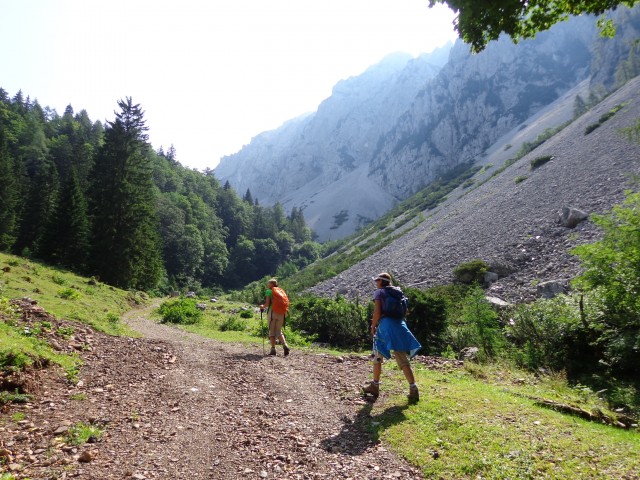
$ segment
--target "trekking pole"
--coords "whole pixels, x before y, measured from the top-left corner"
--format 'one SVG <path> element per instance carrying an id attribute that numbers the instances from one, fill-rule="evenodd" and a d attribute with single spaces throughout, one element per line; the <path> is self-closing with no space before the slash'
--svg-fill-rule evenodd
<path id="1" fill-rule="evenodd" d="M 263 352 L 263 357 L 266 356 L 265 347 L 265 336 L 263 318 L 264 305 L 260 305 L 261 329 L 262 342 Z"/>

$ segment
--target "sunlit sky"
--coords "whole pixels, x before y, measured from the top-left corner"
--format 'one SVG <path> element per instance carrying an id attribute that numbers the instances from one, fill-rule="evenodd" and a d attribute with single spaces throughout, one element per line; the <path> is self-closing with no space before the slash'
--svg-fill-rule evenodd
<path id="1" fill-rule="evenodd" d="M 415 55 L 431 51 L 456 37 L 452 28 L 454 13 L 442 5 L 430 9 L 426 0 L 0 0 L 0 85 L 12 98 L 18 90 L 61 114 L 70 103 L 76 112 L 85 109 L 93 121 L 113 120 L 118 100 L 129 96 L 144 109 L 153 149 L 174 145 L 179 163 L 194 169 L 214 168 L 222 156 L 237 152 L 257 134 L 279 127 L 284 121 L 315 110 L 339 80 L 358 75 L 390 53 L 401 51 Z"/>

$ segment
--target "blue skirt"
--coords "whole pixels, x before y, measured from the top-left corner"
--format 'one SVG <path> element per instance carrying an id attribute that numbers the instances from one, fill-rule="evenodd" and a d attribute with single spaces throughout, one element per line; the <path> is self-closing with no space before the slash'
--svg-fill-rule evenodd
<path id="1" fill-rule="evenodd" d="M 413 358 L 421 347 L 421 345 L 414 336 L 407 326 L 404 319 L 396 319 L 388 317 L 382 317 L 379 322 L 373 344 L 374 352 L 378 352 L 387 359 L 391 359 L 391 351 L 397 351 L 406 352 L 409 358 Z"/>

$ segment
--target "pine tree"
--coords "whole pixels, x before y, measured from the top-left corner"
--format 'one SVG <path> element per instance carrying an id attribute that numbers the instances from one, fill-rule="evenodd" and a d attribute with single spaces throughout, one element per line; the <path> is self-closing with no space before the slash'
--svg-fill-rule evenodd
<path id="1" fill-rule="evenodd" d="M 35 167 L 35 173 L 30 182 L 27 196 L 21 218 L 18 238 L 13 249 L 20 255 L 29 256 L 40 249 L 47 223 L 55 207 L 58 191 L 58 176 L 54 163 L 45 160 Z"/>
<path id="2" fill-rule="evenodd" d="M 23 199 L 23 203 L 20 213 L 18 238 L 13 248 L 16 253 L 28 256 L 39 248 L 38 246 L 56 202 L 59 180 L 56 167 L 50 158 L 43 120 L 36 112 L 27 112 L 25 105 L 28 101 L 22 104 L 21 113 L 22 117 L 16 128 L 17 136 L 17 161 L 25 175 L 18 178 Z"/>
<path id="3" fill-rule="evenodd" d="M 122 111 L 116 114 L 116 121 L 108 122 L 105 132 L 105 142 L 98 155 L 92 175 L 91 202 L 91 212 L 93 220 L 92 237 L 92 267 L 103 281 L 120 287 L 148 289 L 156 286 L 162 274 L 160 242 L 151 164 L 143 110 L 129 98 L 117 102 Z"/>
<path id="4" fill-rule="evenodd" d="M 241 200 L 227 181 L 224 186 L 222 191 L 219 196 L 217 213 L 227 230 L 226 245 L 230 251 L 236 244 L 240 236 L 247 234 L 250 228 L 251 207 Z"/>
<path id="5" fill-rule="evenodd" d="M 254 201 L 249 188 L 247 190 L 243 198 L 244 201 L 251 205 L 253 205 Z"/>
<path id="6" fill-rule="evenodd" d="M 298 207 L 293 207 L 291 213 L 289 217 L 289 222 L 287 230 L 294 236 L 296 243 L 302 243 L 311 240 L 312 236 L 311 229 L 306 225 L 302 209 L 296 208 Z"/>
<path id="7" fill-rule="evenodd" d="M 0 123 L 0 180 L 0 215 L 0 250 L 9 250 L 15 242 L 16 238 L 16 208 L 18 201 L 18 193 L 12 159 L 8 151 L 5 130 Z"/>
<path id="8" fill-rule="evenodd" d="M 61 190 L 55 210 L 48 223 L 47 229 L 40 246 L 39 255 L 46 260 L 80 271 L 85 269 L 89 251 L 89 245 L 88 241 L 89 229 L 86 200 L 78 182 L 75 170 L 72 169 Z"/>

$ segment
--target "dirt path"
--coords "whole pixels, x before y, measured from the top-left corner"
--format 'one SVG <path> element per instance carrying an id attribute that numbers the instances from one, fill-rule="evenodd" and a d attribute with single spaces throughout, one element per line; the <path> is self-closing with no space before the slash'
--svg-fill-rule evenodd
<path id="1" fill-rule="evenodd" d="M 93 332 L 76 335 L 89 346 L 78 385 L 70 388 L 54 382 L 42 385 L 41 399 L 29 407 L 26 423 L 8 426 L 13 465 L 23 465 L 13 473 L 19 478 L 44 479 L 76 478 L 91 479 L 235 479 L 239 478 L 292 479 L 347 479 L 422 478 L 420 473 L 365 433 L 368 426 L 377 419 L 371 417 L 371 406 L 359 397 L 358 386 L 367 376 L 370 366 L 365 358 L 357 356 L 339 358 L 293 350 L 289 357 L 262 357 L 262 345 L 247 346 L 217 342 L 149 321 L 149 308 L 128 313 L 124 320 L 144 337 L 140 339 L 110 337 Z M 72 448 L 56 442 L 69 426 L 81 421 L 105 426 L 101 441 Z M 21 447 L 31 452 L 30 456 L 17 454 Z"/>

